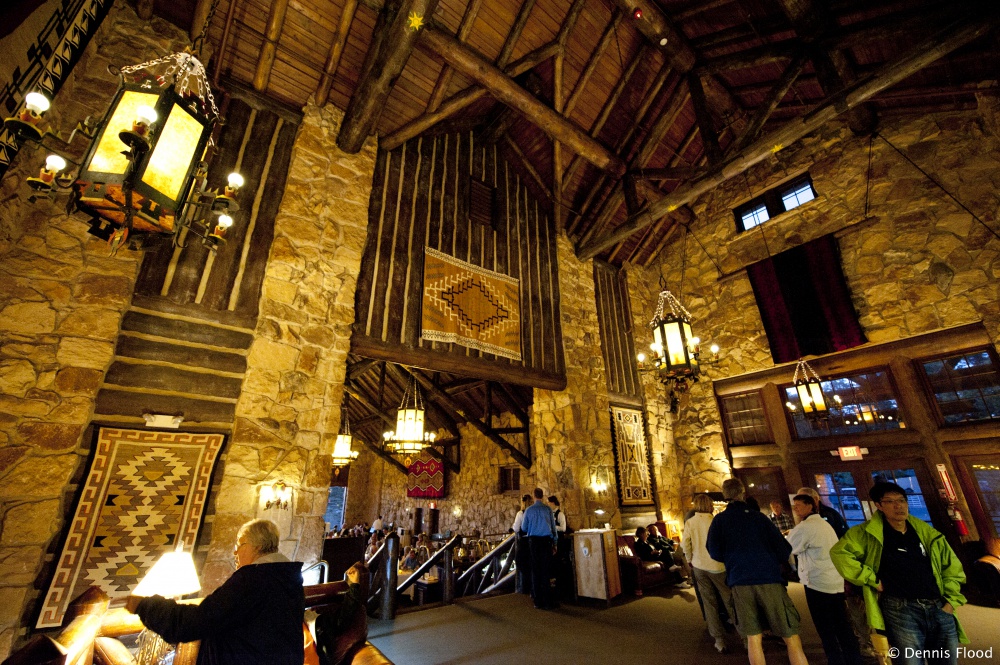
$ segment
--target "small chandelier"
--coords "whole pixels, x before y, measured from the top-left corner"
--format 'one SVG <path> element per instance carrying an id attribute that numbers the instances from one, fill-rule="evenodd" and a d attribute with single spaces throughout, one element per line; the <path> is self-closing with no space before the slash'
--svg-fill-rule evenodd
<path id="1" fill-rule="evenodd" d="M 43 141 L 50 136 L 68 148 L 78 132 L 91 140 L 80 163 L 60 154 L 49 154 L 38 176 L 26 180 L 34 191 L 30 200 L 67 195 L 70 199 L 69 209 L 90 215 L 90 233 L 110 242 L 113 254 L 123 244 L 132 249 L 144 248 L 163 238 L 174 238 L 181 227 L 198 236 L 213 251 L 225 240 L 239 206 L 234 197 L 245 182 L 238 173 L 230 174 L 222 192 L 207 189 L 207 165 L 202 161 L 220 116 L 202 62 L 187 50 L 118 70 L 120 85 L 105 115 L 99 121 L 88 118 L 79 124 L 67 142 L 43 127 L 43 116 L 50 106 L 50 100 L 38 92 L 27 93 L 21 113 L 4 121 L 4 127 L 13 133 L 20 145 L 29 142 L 48 148 Z M 68 164 L 78 167 L 74 175 Z"/>
<path id="2" fill-rule="evenodd" d="M 405 390 L 401 404 L 397 412 L 397 419 L 395 431 L 386 431 L 383 435 L 386 449 L 393 453 L 404 457 L 408 467 L 413 454 L 417 454 L 435 441 L 436 433 L 424 431 L 425 417 L 425 411 L 421 394 L 415 380 L 412 377 Z"/>
<path id="3" fill-rule="evenodd" d="M 820 420 L 828 416 L 828 406 L 824 397 L 820 377 L 804 359 L 799 359 L 793 377 L 793 383 L 801 405 L 803 414 L 810 420 Z M 790 401 L 786 401 L 786 407 L 791 411 L 796 411 L 796 406 Z M 840 403 L 839 397 L 834 396 L 835 400 Z"/>
<path id="4" fill-rule="evenodd" d="M 352 450 L 353 439 L 350 431 L 349 414 L 348 406 L 349 404 L 349 393 L 345 393 L 345 401 L 342 411 L 343 415 L 341 431 L 336 438 L 332 455 L 332 461 L 335 472 L 338 476 L 341 468 L 348 465 L 353 461 L 357 459 L 359 455 L 359 451 Z"/>
<path id="5" fill-rule="evenodd" d="M 266 485 L 261 488 L 261 500 L 264 504 L 264 510 L 274 509 L 289 510 L 292 496 L 292 489 L 286 485 L 283 481 L 279 480 L 272 485 Z"/>

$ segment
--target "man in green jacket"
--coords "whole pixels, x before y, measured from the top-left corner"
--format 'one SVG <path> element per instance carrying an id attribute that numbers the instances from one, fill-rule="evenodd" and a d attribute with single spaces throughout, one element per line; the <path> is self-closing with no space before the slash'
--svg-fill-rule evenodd
<path id="1" fill-rule="evenodd" d="M 969 642 L 953 612 L 966 601 L 959 588 L 966 578 L 961 563 L 943 535 L 928 524 L 909 515 L 907 495 L 903 488 L 893 483 L 877 482 L 870 491 L 870 496 L 879 509 L 872 519 L 850 529 L 830 551 L 831 558 L 839 573 L 848 581 L 863 588 L 869 626 L 886 631 L 891 645 L 898 653 L 891 653 L 896 664 L 917 665 L 926 662 L 957 664 L 959 642 Z"/>

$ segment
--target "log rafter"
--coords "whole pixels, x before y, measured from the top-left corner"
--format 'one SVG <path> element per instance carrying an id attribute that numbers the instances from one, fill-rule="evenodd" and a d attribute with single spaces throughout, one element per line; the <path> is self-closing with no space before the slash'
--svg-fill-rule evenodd
<path id="1" fill-rule="evenodd" d="M 615 230 L 580 247 L 576 255 L 582 260 L 590 259 L 634 233 L 732 178 L 810 133 L 847 110 L 853 108 L 940 58 L 993 30 L 998 22 L 998 13 L 995 8 L 989 14 L 963 18 L 890 62 L 886 63 L 872 74 L 837 94 L 830 96 L 806 115 L 790 122 L 744 148 L 713 169 L 706 175 L 682 186 L 650 205 L 645 211 L 631 217 Z"/>
<path id="2" fill-rule="evenodd" d="M 334 78 L 340 62 L 350 29 L 358 4 L 357 0 L 346 0 L 342 10 L 340 20 L 315 94 L 316 106 L 322 106 L 327 103 Z"/>
<path id="3" fill-rule="evenodd" d="M 277 53 L 278 43 L 283 27 L 288 5 L 288 0 L 274 0 L 270 8 L 264 35 L 264 42 L 262 46 L 253 82 L 254 88 L 258 91 L 266 90 L 270 77 L 271 72 Z"/>

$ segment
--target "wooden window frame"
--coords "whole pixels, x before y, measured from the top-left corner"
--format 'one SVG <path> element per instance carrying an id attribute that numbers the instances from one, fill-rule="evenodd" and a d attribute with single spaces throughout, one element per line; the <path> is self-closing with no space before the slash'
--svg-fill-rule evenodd
<path id="1" fill-rule="evenodd" d="M 520 494 L 520 467 L 516 465 L 506 465 L 498 467 L 498 493 L 505 495 L 515 495 Z"/>
<path id="2" fill-rule="evenodd" d="M 890 365 L 881 364 L 850 370 L 844 373 L 838 373 L 821 377 L 822 381 L 830 381 L 867 373 L 884 372 L 897 404 L 897 422 L 902 421 L 906 426 L 900 428 L 868 431 L 856 433 L 836 434 L 832 433 L 813 437 L 800 437 L 791 412 L 783 406 L 784 415 L 791 441 L 796 442 L 810 442 L 828 440 L 833 440 L 846 437 L 866 437 L 890 434 L 903 431 L 912 426 L 908 415 L 905 411 L 901 394 Z M 782 406 L 787 399 L 786 389 L 793 387 L 793 383 L 782 383 L 777 385 Z"/>
<path id="3" fill-rule="evenodd" d="M 475 177 L 470 176 L 469 184 L 468 209 L 471 223 L 482 225 L 496 231 L 497 210 L 498 200 L 496 187 Z M 484 211 L 487 207 L 489 211 L 489 220 L 484 215 Z M 482 201 L 477 201 L 480 197 L 484 197 Z M 489 200 L 487 204 L 486 200 L 487 196 Z"/>
<path id="4" fill-rule="evenodd" d="M 763 396 L 763 388 L 757 388 L 744 391 L 721 395 L 716 394 L 717 407 L 720 412 L 723 435 L 726 445 L 730 449 L 758 445 L 772 445 L 776 443 L 775 433 L 771 425 L 766 401 Z M 739 444 L 734 444 L 730 436 L 729 429 L 727 425 L 727 413 L 724 407 L 724 400 L 743 396 L 752 394 L 756 394 L 760 403 L 765 427 L 771 440 L 762 442 Z"/>
<path id="5" fill-rule="evenodd" d="M 1000 419 L 991 418 L 982 420 L 974 420 L 951 423 L 945 421 L 939 405 L 933 388 L 924 368 L 924 363 L 952 357 L 985 351 L 990 357 L 996 370 L 1000 371 L 1000 357 L 991 345 L 982 345 L 965 349 L 916 358 L 912 360 L 915 372 L 919 376 L 924 396 L 939 428 L 944 429 L 967 427 L 995 426 L 1000 423 Z"/>

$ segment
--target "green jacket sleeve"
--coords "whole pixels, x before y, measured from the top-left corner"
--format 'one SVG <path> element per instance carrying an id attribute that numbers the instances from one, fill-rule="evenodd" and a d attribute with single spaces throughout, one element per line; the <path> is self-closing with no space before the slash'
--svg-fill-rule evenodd
<path id="1" fill-rule="evenodd" d="M 959 559 L 944 537 L 941 537 L 941 566 L 940 571 L 943 589 L 943 595 L 946 601 L 956 608 L 967 603 L 967 599 L 961 592 L 960 587 L 966 580 L 964 569 Z"/>
<path id="2" fill-rule="evenodd" d="M 859 526 L 849 530 L 830 550 L 830 557 L 835 567 L 842 577 L 855 585 L 876 587 L 878 583 L 877 572 L 865 563 L 866 553 L 864 546 L 865 535 Z"/>

